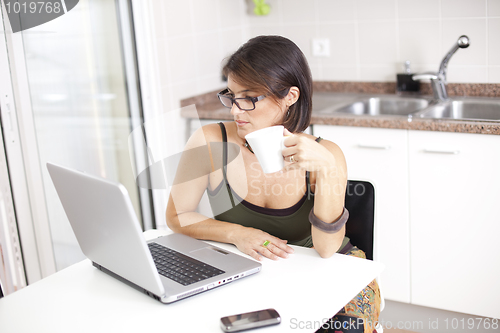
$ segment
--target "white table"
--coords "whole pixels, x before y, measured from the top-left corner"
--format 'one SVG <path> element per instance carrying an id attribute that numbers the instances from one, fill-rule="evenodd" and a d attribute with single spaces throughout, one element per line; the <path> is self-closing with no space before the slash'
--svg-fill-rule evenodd
<path id="1" fill-rule="evenodd" d="M 12 294 L 0 299 L 0 333 L 38 332 L 181 332 L 222 332 L 219 326 L 219 318 L 223 316 L 275 307 L 283 319 L 280 325 L 260 329 L 259 332 L 282 332 L 299 331 L 314 332 L 313 325 L 317 328 L 346 304 L 362 289 L 382 271 L 384 264 L 338 254 L 328 259 L 321 259 L 314 249 L 294 247 L 295 253 L 288 258 L 275 261 L 264 259 L 262 271 L 257 274 L 168 305 L 163 304 L 94 268 L 89 260 L 82 261 Z M 155 230 L 145 232 L 145 239 L 151 239 L 169 232 Z M 209 242 L 236 253 L 241 253 L 232 245 Z"/>

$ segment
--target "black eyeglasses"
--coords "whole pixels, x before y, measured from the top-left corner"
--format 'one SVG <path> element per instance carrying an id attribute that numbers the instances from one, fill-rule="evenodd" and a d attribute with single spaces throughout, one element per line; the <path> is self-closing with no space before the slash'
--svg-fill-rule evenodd
<path id="1" fill-rule="evenodd" d="M 232 96 L 228 95 L 229 91 L 227 88 L 222 91 L 217 94 L 217 95 L 223 106 L 228 108 L 232 108 L 233 104 L 236 104 L 239 109 L 243 111 L 250 111 L 255 109 L 255 103 L 265 98 L 267 95 L 263 95 L 256 97 L 233 98 Z"/>

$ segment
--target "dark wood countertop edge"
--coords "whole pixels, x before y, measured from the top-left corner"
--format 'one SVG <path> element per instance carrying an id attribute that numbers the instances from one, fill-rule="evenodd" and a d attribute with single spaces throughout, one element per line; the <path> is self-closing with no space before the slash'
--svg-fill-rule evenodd
<path id="1" fill-rule="evenodd" d="M 321 92 L 333 92 L 356 93 L 396 94 L 396 82 L 346 82 L 324 81 L 315 81 L 313 84 L 314 91 Z M 449 97 L 500 97 L 500 84 L 480 83 L 447 83 L 447 90 Z M 420 95 L 432 95 L 433 93 L 430 83 L 421 82 Z"/>
<path id="2" fill-rule="evenodd" d="M 414 119 L 410 122 L 406 117 L 397 118 L 381 117 L 345 116 L 331 116 L 313 116 L 311 124 L 314 125 L 320 124 L 325 125 L 346 126 L 363 127 L 412 130 L 449 132 L 462 133 L 479 134 L 500 135 L 500 123 L 489 122 L 459 121 L 440 119 Z"/>

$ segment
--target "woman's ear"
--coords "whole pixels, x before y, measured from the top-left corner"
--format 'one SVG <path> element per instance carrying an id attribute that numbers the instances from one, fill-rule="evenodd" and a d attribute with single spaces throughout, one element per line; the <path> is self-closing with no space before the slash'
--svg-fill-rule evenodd
<path id="1" fill-rule="evenodd" d="M 298 87 L 292 86 L 289 90 L 288 94 L 285 97 L 285 101 L 287 106 L 289 107 L 294 104 L 298 100 L 300 95 L 300 91 Z"/>

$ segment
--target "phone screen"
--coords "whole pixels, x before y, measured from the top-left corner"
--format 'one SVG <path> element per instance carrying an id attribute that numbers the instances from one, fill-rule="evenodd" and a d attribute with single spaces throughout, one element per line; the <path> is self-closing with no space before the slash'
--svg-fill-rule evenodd
<path id="1" fill-rule="evenodd" d="M 277 311 L 273 309 L 268 309 L 257 311 L 234 315 L 221 318 L 221 326 L 225 332 L 236 332 L 242 330 L 270 325 L 279 324 L 281 319 Z"/>

